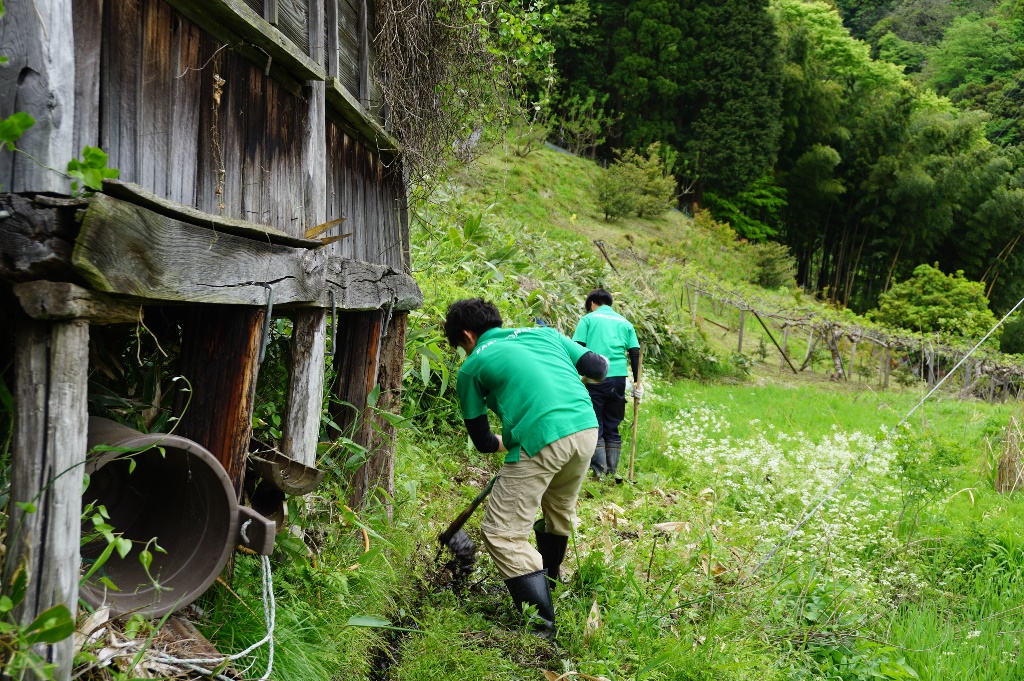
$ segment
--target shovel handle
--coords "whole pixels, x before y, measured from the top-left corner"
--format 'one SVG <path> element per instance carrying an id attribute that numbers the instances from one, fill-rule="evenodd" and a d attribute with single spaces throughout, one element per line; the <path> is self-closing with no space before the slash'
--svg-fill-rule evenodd
<path id="1" fill-rule="evenodd" d="M 469 506 L 464 509 L 444 532 L 438 538 L 442 546 L 446 546 L 453 536 L 458 532 L 480 504 L 488 496 L 498 476 L 493 476 L 482 490 L 474 499 Z"/>

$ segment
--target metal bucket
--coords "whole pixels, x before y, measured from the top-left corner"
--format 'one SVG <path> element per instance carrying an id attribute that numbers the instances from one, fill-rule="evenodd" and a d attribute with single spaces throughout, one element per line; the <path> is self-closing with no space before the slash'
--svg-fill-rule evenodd
<path id="1" fill-rule="evenodd" d="M 159 617 L 188 605 L 209 588 L 221 572 L 238 543 L 267 556 L 274 549 L 274 523 L 250 509 L 238 505 L 230 479 L 217 459 L 198 443 L 174 435 L 141 433 L 108 419 L 90 417 L 88 443 L 90 451 L 101 445 L 118 449 L 92 453 L 85 466 L 91 480 L 82 501 L 104 506 L 114 533 L 132 541 L 132 549 L 123 560 L 115 550 L 95 573 L 80 586 L 80 597 L 95 608 L 106 604 L 114 615 L 137 613 L 146 617 Z M 87 573 L 108 546 L 106 538 L 100 537 L 81 547 L 83 569 Z M 151 538 L 167 553 L 158 552 L 151 543 L 152 562 L 147 572 L 139 556 Z M 83 536 L 94 532 L 92 521 L 86 520 L 82 527 Z M 107 578 L 118 590 L 110 589 L 101 579 Z"/>

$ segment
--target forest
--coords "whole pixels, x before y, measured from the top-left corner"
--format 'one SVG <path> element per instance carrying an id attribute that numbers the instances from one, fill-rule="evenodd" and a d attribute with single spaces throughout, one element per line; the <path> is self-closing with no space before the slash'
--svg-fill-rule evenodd
<path id="1" fill-rule="evenodd" d="M 788 246 L 797 259 L 799 284 L 830 301 L 862 312 L 875 306 L 880 295 L 924 262 L 982 283 L 996 311 L 1012 307 L 1024 272 L 1024 250 L 1016 249 L 1024 204 L 1020 161 L 1024 105 L 1024 8 L 1018 1 L 922 0 L 810 2 L 795 0 L 701 2 L 559 0 L 550 34 L 554 50 L 554 86 L 531 91 L 545 106 L 539 113 L 555 141 L 609 160 L 618 149 L 642 148 L 659 141 L 678 181 L 678 204 L 704 206 L 751 241 L 776 240 Z"/>

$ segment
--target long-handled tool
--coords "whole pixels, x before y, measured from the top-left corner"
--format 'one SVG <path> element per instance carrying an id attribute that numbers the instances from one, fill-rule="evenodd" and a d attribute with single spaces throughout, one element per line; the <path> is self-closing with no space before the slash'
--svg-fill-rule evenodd
<path id="1" fill-rule="evenodd" d="M 460 572 L 467 573 L 472 570 L 475 560 L 475 545 L 468 535 L 462 528 L 466 522 L 491 491 L 498 476 L 494 476 L 468 506 L 464 509 L 438 538 L 442 548 L 447 547 L 455 557 L 456 563 L 455 568 Z"/>
<path id="2" fill-rule="evenodd" d="M 633 412 L 632 433 L 630 454 L 628 479 L 632 482 L 634 481 L 634 465 L 637 442 L 638 416 L 639 408 L 639 401 L 634 396 L 633 403 Z M 641 345 L 639 353 L 637 373 L 637 382 L 641 381 L 642 372 L 643 348 Z"/>

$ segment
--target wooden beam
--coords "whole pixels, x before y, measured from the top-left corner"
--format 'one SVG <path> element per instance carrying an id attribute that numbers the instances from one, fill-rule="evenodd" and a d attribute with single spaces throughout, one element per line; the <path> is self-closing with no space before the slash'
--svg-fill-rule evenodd
<path id="1" fill-rule="evenodd" d="M 341 120 L 346 132 L 365 144 L 372 151 L 386 155 L 393 155 L 400 152 L 400 146 L 397 141 L 341 83 L 337 78 L 330 78 L 327 84 L 327 102 Z"/>
<path id="2" fill-rule="evenodd" d="M 6 14 L 0 24 L 0 44 L 9 60 L 0 70 L 0 121 L 19 111 L 36 120 L 16 144 L 25 154 L 13 154 L 4 148 L 0 153 L 0 184 L 7 192 L 42 191 L 67 192 L 69 183 L 61 173 L 50 168 L 64 169 L 69 159 L 78 156 L 74 148 L 75 96 L 75 63 L 72 0 L 37 0 L 5 3 Z"/>
<path id="3" fill-rule="evenodd" d="M 423 295 L 415 281 L 410 275 L 396 271 L 388 266 L 331 256 L 328 260 L 326 270 L 326 285 L 335 291 L 335 298 L 338 308 L 344 310 L 376 310 L 389 305 L 395 310 L 404 311 L 422 307 Z M 330 307 L 329 293 L 325 290 L 318 302 L 321 307 Z"/>
<path id="4" fill-rule="evenodd" d="M 142 317 L 141 305 L 118 301 L 102 294 L 92 292 L 67 282 L 53 282 L 41 280 L 17 284 L 12 288 L 26 314 L 33 319 L 42 320 L 60 320 L 81 319 L 97 324 L 133 323 L 141 321 Z"/>
<path id="5" fill-rule="evenodd" d="M 108 195 L 148 209 L 158 214 L 186 223 L 208 228 L 217 231 L 276 244 L 312 249 L 323 245 L 320 241 L 295 236 L 268 226 L 243 220 L 203 212 L 193 207 L 167 200 L 134 183 L 105 179 L 103 192 Z"/>
<path id="6" fill-rule="evenodd" d="M 241 0 L 166 0 L 176 9 L 199 26 L 261 66 L 272 67 L 276 64 L 299 81 L 323 80 L 325 76 L 323 69 L 277 28 Z M 257 49 L 245 49 L 246 43 L 253 45 Z"/>
<path id="7" fill-rule="evenodd" d="M 755 317 L 779 351 L 782 357 L 792 370 L 794 374 L 799 373 L 788 358 L 784 348 L 786 341 L 786 337 L 784 334 L 783 346 L 779 345 L 774 336 L 755 309 L 751 311 Z M 785 334 L 789 327 L 783 332 Z"/>
<path id="8" fill-rule="evenodd" d="M 81 320 L 51 323 L 24 319 L 17 325 L 15 363 L 15 421 L 12 451 L 11 496 L 3 583 L 10 586 L 15 573 L 23 568 L 27 576 L 27 591 L 23 601 L 15 604 L 14 618 L 24 626 L 45 610 L 63 603 L 73 618 L 77 612 L 82 489 L 87 437 L 87 394 L 89 325 Z M 70 678 L 74 648 L 72 636 L 63 641 L 35 648 L 45 662 L 57 665 L 52 678 L 63 681 Z"/>
<path id="9" fill-rule="evenodd" d="M 363 496 L 374 489 L 382 489 L 393 499 L 395 491 L 394 468 L 395 470 L 396 428 L 382 413 L 401 414 L 401 396 L 405 355 L 405 344 L 408 313 L 393 314 L 386 336 L 381 341 L 377 383 L 380 389 L 370 442 L 371 454 L 366 463 L 366 477 L 356 476 L 361 482 L 364 478 L 367 483 L 361 490 Z"/>
<path id="10" fill-rule="evenodd" d="M 78 226 L 74 218 L 75 210 L 71 207 L 42 206 L 26 197 L 12 194 L 1 194 L 0 199 L 0 279 L 11 281 L 26 281 L 36 279 L 48 279 L 63 280 L 76 278 L 71 267 L 71 255 Z"/>
<path id="11" fill-rule="evenodd" d="M 310 303 L 318 298 L 324 286 L 326 255 L 322 250 L 296 249 L 223 233 L 163 216 L 150 210 L 100 194 L 93 199 L 85 215 L 72 258 L 73 266 L 96 290 L 152 300 L 252 305 L 263 306 L 268 295 L 264 284 L 273 285 L 275 304 Z"/>
<path id="12" fill-rule="evenodd" d="M 203 305 L 191 308 L 182 320 L 183 335 L 178 372 L 190 383 L 191 392 L 178 392 L 175 413 L 181 418 L 177 434 L 197 442 L 205 447 L 221 462 L 232 481 L 237 494 L 241 490 L 251 431 L 258 363 L 265 309 L 252 307 Z"/>
<path id="13" fill-rule="evenodd" d="M 271 25 L 276 27 L 279 22 L 279 13 L 278 0 L 264 0 L 264 19 Z"/>
<path id="14" fill-rule="evenodd" d="M 382 265 L 327 256 L 324 249 L 308 250 L 270 244 L 189 224 L 104 195 L 96 195 L 86 212 L 71 260 L 76 270 L 97 291 L 154 301 L 185 303 L 207 303 L 264 306 L 267 294 L 264 284 L 273 285 L 275 306 L 330 307 L 329 287 L 334 289 L 339 310 L 374 310 L 390 305 L 398 311 L 420 307 L 423 295 L 411 276 Z"/>
<path id="15" fill-rule="evenodd" d="M 293 319 L 288 391 L 283 426 L 282 453 L 289 458 L 309 467 L 315 467 L 317 446 L 324 400 L 323 392 L 326 363 L 326 311 L 321 309 L 295 311 Z"/>

